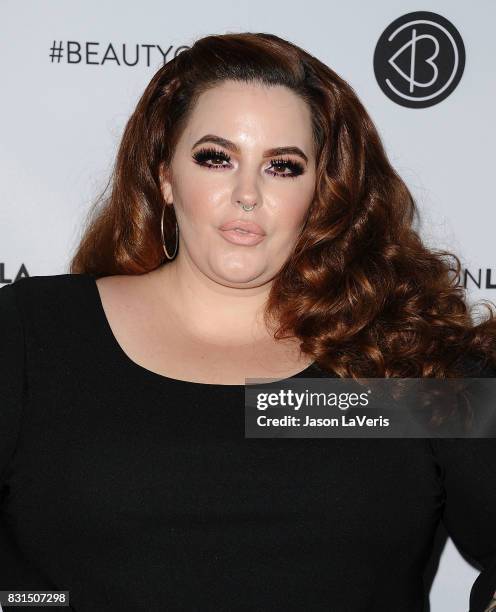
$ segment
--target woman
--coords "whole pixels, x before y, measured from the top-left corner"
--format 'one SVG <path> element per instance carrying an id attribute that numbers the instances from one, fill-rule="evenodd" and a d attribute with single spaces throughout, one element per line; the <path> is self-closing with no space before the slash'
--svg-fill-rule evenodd
<path id="1" fill-rule="evenodd" d="M 493 609 L 496 584 L 496 450 L 492 439 L 251 439 L 244 436 L 244 378 L 495 376 L 496 323 L 491 310 L 486 320 L 474 326 L 458 282 L 461 264 L 456 256 L 455 280 L 443 252 L 428 251 L 412 227 L 416 203 L 391 166 L 372 122 L 351 87 L 323 63 L 296 46 L 273 35 L 248 33 L 205 37 L 160 69 L 152 78 L 127 125 L 118 153 L 111 195 L 93 215 L 70 266 L 71 274 L 22 279 L 0 290 L 1 314 L 10 322 L 1 345 L 3 530 L 1 589 L 68 589 L 73 610 L 244 610 L 421 611 L 428 598 L 422 576 L 441 520 L 456 543 L 482 570 L 470 593 L 470 612 Z"/>

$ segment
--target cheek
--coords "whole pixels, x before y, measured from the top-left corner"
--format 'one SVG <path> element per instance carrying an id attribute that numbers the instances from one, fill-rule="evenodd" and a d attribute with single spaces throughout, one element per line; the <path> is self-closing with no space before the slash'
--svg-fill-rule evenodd
<path id="1" fill-rule="evenodd" d="M 301 226 L 304 220 L 310 205 L 311 194 L 301 194 L 298 196 L 291 194 L 277 207 L 277 223 L 278 227 L 287 229 L 289 232 L 298 230 Z"/>
<path id="2" fill-rule="evenodd" d="M 279 179 L 273 186 L 273 190 L 270 195 L 270 199 L 279 218 L 284 217 L 286 225 L 300 225 L 306 214 L 311 204 L 315 190 L 315 177 L 314 173 L 310 172 L 295 179 Z"/>
<path id="3" fill-rule="evenodd" d="M 184 221 L 187 225 L 192 227 L 201 226 L 208 222 L 211 222 L 215 207 L 212 197 L 206 189 L 202 188 L 202 185 L 189 180 L 181 193 L 181 201 L 180 203 L 182 216 Z"/>

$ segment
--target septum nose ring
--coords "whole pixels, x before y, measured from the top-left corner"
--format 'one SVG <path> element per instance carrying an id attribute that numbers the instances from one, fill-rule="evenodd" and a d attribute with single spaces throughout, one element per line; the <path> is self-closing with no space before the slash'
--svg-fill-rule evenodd
<path id="1" fill-rule="evenodd" d="M 247 211 L 251 211 L 255 206 L 255 204 L 254 204 L 250 206 L 248 206 L 244 204 L 242 204 L 242 206 L 243 210 Z"/>

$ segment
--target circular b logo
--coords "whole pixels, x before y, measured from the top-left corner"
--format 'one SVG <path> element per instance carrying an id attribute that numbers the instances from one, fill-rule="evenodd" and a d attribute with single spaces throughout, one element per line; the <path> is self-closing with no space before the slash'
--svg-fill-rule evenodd
<path id="1" fill-rule="evenodd" d="M 457 29 L 445 18 L 433 12 L 420 11 L 406 14 L 392 22 L 381 35 L 375 48 L 373 62 L 376 79 L 383 92 L 393 101 L 403 106 L 414 108 L 423 108 L 435 105 L 445 99 L 456 88 L 463 74 L 465 63 L 465 50 L 462 38 Z"/>

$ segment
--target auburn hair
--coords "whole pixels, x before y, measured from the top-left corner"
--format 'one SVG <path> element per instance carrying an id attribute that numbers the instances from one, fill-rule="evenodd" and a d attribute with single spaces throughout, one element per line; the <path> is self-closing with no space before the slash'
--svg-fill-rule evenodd
<path id="1" fill-rule="evenodd" d="M 412 225 L 419 215 L 413 196 L 388 159 L 376 128 L 352 87 L 329 67 L 298 46 L 273 34 L 246 32 L 205 36 L 156 71 L 125 127 L 111 175 L 111 193 L 105 196 L 109 184 L 90 210 L 84 233 L 70 264 L 70 273 L 88 273 L 97 277 L 119 274 L 142 274 L 168 263 L 164 257 L 160 223 L 164 201 L 159 181 L 200 94 L 227 79 L 287 87 L 307 102 L 311 111 L 317 167 L 315 193 L 300 234 L 287 261 L 273 279 L 264 317 L 275 338 L 297 337 L 303 352 L 312 356 L 321 368 L 342 377 L 459 377 L 462 357 L 473 356 L 478 364 L 496 364 L 496 324 L 492 302 L 483 304 L 487 309 L 487 318 L 476 324 L 465 300 L 465 290 L 461 284 L 461 260 L 453 253 L 428 249 Z M 164 219 L 164 236 L 175 236 L 175 214 L 168 205 Z"/>

